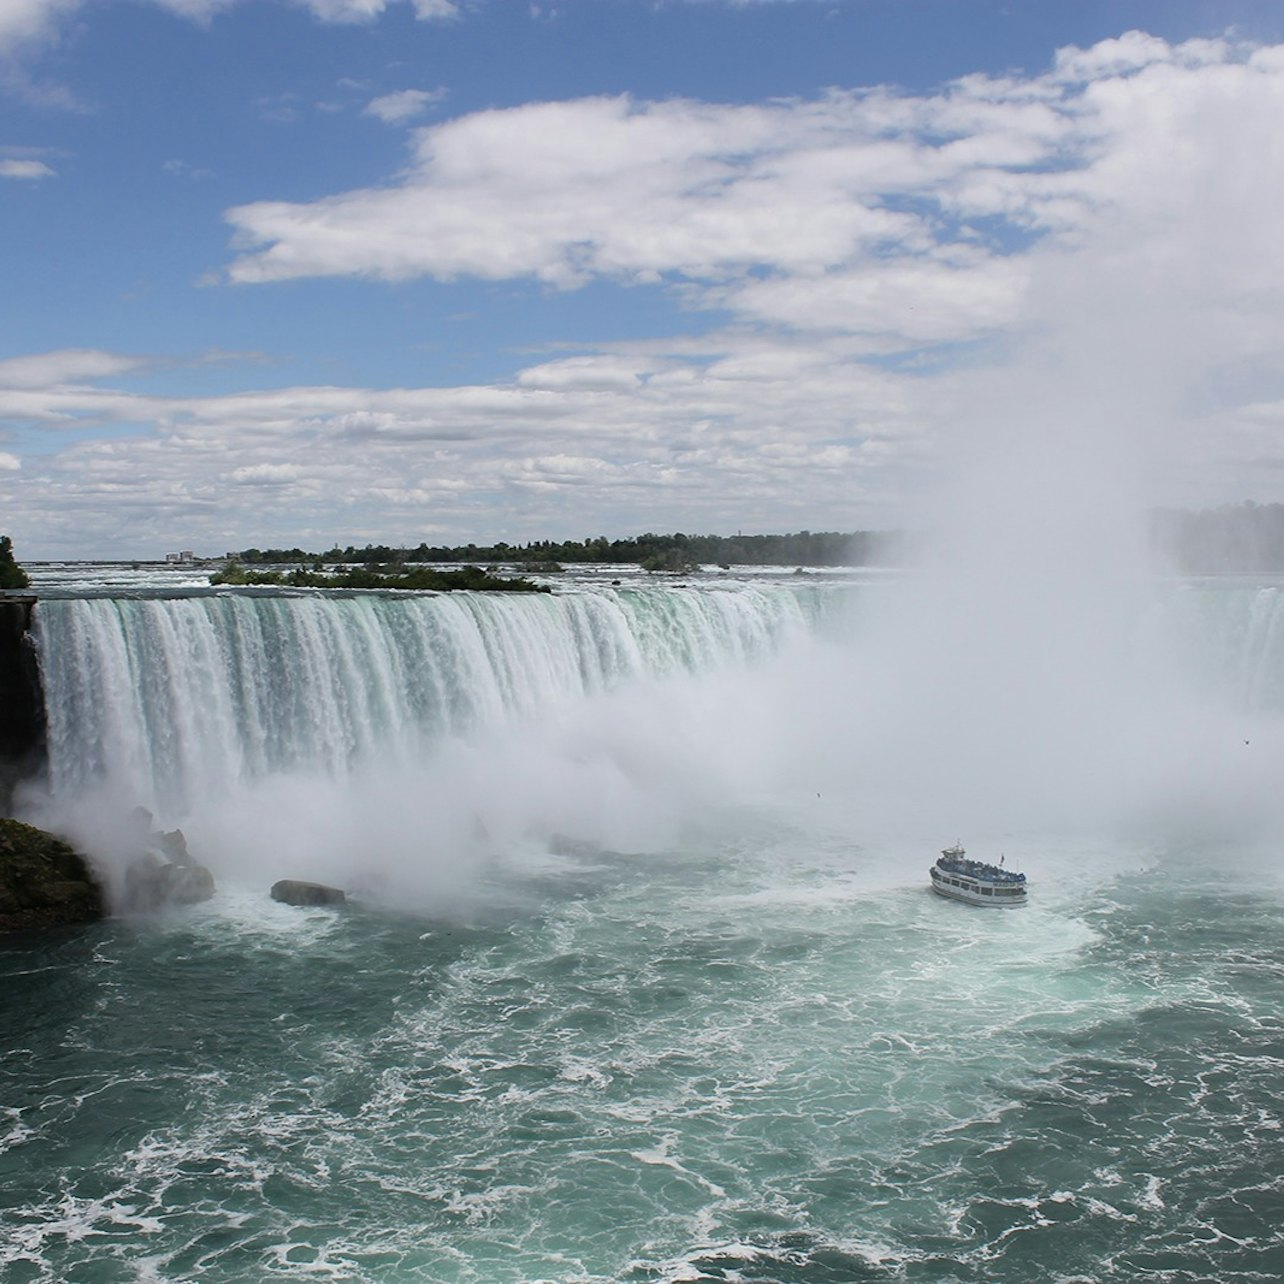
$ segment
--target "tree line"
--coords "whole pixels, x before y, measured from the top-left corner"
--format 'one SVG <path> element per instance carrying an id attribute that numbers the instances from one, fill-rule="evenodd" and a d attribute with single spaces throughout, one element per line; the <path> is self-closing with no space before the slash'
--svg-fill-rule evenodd
<path id="1" fill-rule="evenodd" d="M 683 570 L 700 564 L 826 567 L 895 565 L 910 560 L 912 545 L 905 533 L 893 531 L 821 532 L 802 531 L 790 534 L 726 536 L 648 533 L 614 541 L 604 536 L 576 540 L 443 546 L 421 543 L 414 547 L 374 545 L 335 547 L 319 552 L 298 548 L 248 548 L 226 556 L 245 567 L 260 564 L 305 566 L 319 572 L 326 564 L 396 569 L 408 563 L 511 564 L 547 571 L 562 563 L 633 564 L 656 570 Z M 1284 573 L 1284 504 L 1246 502 L 1204 510 L 1160 509 L 1148 515 L 1152 546 L 1184 573 Z M 29 578 L 15 559 L 12 540 L 0 535 L 0 589 L 27 588 Z"/>
<path id="2" fill-rule="evenodd" d="M 412 562 L 447 563 L 506 563 L 545 568 L 562 563 L 634 564 L 653 570 L 684 570 L 700 564 L 826 567 L 897 565 L 913 559 L 913 541 L 900 531 L 814 532 L 805 530 L 791 534 L 730 536 L 647 533 L 625 539 L 540 540 L 517 544 L 439 546 L 422 543 L 413 548 L 378 545 L 335 547 L 318 554 L 298 549 L 248 549 L 234 555 L 241 563 L 345 563 L 376 567 Z M 1152 547 L 1181 571 L 1190 574 L 1284 572 L 1284 503 L 1261 504 L 1247 501 L 1204 510 L 1158 509 L 1147 515 Z"/>
<path id="3" fill-rule="evenodd" d="M 611 540 L 604 536 L 566 541 L 538 540 L 516 545 L 501 541 L 488 545 L 439 546 L 422 543 L 412 548 L 377 545 L 334 547 L 319 553 L 296 548 L 249 548 L 228 555 L 241 564 L 271 563 L 354 564 L 377 567 L 405 563 L 508 563 L 536 567 L 565 563 L 633 564 L 656 569 L 683 569 L 697 564 L 831 567 L 888 564 L 897 558 L 902 540 L 895 532 L 803 532 L 781 535 L 742 535 L 730 536 L 645 533 L 631 538 Z"/>

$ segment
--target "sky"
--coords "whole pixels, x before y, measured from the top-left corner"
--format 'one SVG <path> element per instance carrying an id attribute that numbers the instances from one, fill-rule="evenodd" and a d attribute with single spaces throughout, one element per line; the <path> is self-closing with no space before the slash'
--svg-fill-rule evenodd
<path id="1" fill-rule="evenodd" d="M 1284 499 L 1284 7 L 1272 0 L 55 0 L 0 0 L 0 524 L 22 558 L 156 558 L 169 551 L 579 539 L 657 531 L 722 534 L 910 527 L 961 479 L 1050 501 L 1061 519 L 1091 523 L 1096 478 L 1120 479 L 1130 503 L 1194 508 Z"/>

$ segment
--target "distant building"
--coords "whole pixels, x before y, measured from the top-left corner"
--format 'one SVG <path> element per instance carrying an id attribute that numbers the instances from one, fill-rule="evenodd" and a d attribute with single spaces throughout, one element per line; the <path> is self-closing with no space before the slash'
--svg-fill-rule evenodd
<path id="1" fill-rule="evenodd" d="M 193 551 L 189 550 L 178 552 L 170 552 L 165 555 L 165 560 L 167 564 L 192 564 L 195 560 L 195 555 Z"/>

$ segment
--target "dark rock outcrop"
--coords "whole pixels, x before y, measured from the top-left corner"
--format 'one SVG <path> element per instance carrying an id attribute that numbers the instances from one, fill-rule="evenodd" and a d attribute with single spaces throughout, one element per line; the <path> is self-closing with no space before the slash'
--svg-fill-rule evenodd
<path id="1" fill-rule="evenodd" d="M 152 912 L 174 905 L 192 905 L 208 899 L 216 892 L 212 873 L 205 867 L 192 862 L 182 864 L 163 860 L 149 851 L 129 865 L 125 872 L 125 907 L 132 912 Z"/>
<path id="2" fill-rule="evenodd" d="M 311 906 L 344 904 L 347 896 L 343 890 L 322 884 L 295 880 L 280 880 L 271 887 L 272 900 L 296 906 Z"/>
<path id="3" fill-rule="evenodd" d="M 216 890 L 213 876 L 209 869 L 192 859 L 182 829 L 164 832 L 151 827 L 151 813 L 141 807 L 134 810 L 133 819 L 140 831 L 146 831 L 147 850 L 126 868 L 124 893 L 125 907 L 132 912 L 153 912 L 169 906 L 195 904 L 211 898 Z"/>
<path id="4" fill-rule="evenodd" d="M 0 819 L 0 932 L 74 925 L 96 920 L 104 915 L 104 897 L 86 859 L 64 842 L 42 830 L 12 819 Z"/>
<path id="5" fill-rule="evenodd" d="M 0 809 L 8 810 L 15 784 L 43 771 L 46 758 L 46 727 L 44 703 L 36 651 L 29 632 L 36 603 L 35 596 L 0 596 Z"/>

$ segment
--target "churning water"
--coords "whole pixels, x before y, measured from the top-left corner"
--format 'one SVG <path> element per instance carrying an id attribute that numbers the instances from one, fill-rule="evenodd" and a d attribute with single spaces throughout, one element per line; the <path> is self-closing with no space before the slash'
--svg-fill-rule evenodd
<path id="1" fill-rule="evenodd" d="M 115 819 L 142 801 L 216 871 L 221 891 L 203 906 L 0 947 L 0 1273 L 6 1281 L 478 1281 L 1249 1281 L 1284 1277 L 1284 891 L 1279 875 L 1278 724 L 1284 708 L 1284 607 L 1274 584 L 1165 585 L 1135 618 L 1128 681 L 1161 667 L 1184 699 L 1127 744 L 1165 747 L 1109 791 L 1084 788 L 1077 826 L 1019 805 L 960 835 L 886 787 L 917 730 L 951 738 L 960 776 L 981 778 L 950 712 L 871 698 L 889 649 L 859 645 L 892 584 L 828 585 L 782 578 L 667 587 L 572 583 L 552 598 L 288 598 L 241 593 L 164 599 L 70 598 L 37 607 L 52 730 L 50 788 L 26 800 L 29 815 L 72 832 L 113 870 Z M 1028 871 L 1031 905 L 997 913 L 932 898 L 924 876 L 936 849 L 958 839 Z M 1106 715 L 1072 721 L 1077 690 L 1048 706 L 1059 745 L 1024 740 L 991 767 L 1027 781 L 1032 757 L 1066 769 L 1065 741 L 1110 725 Z M 339 880 L 361 894 L 343 911 L 289 909 L 265 896 L 278 876 Z M 941 761 L 924 743 L 922 793 L 949 793 Z"/>

